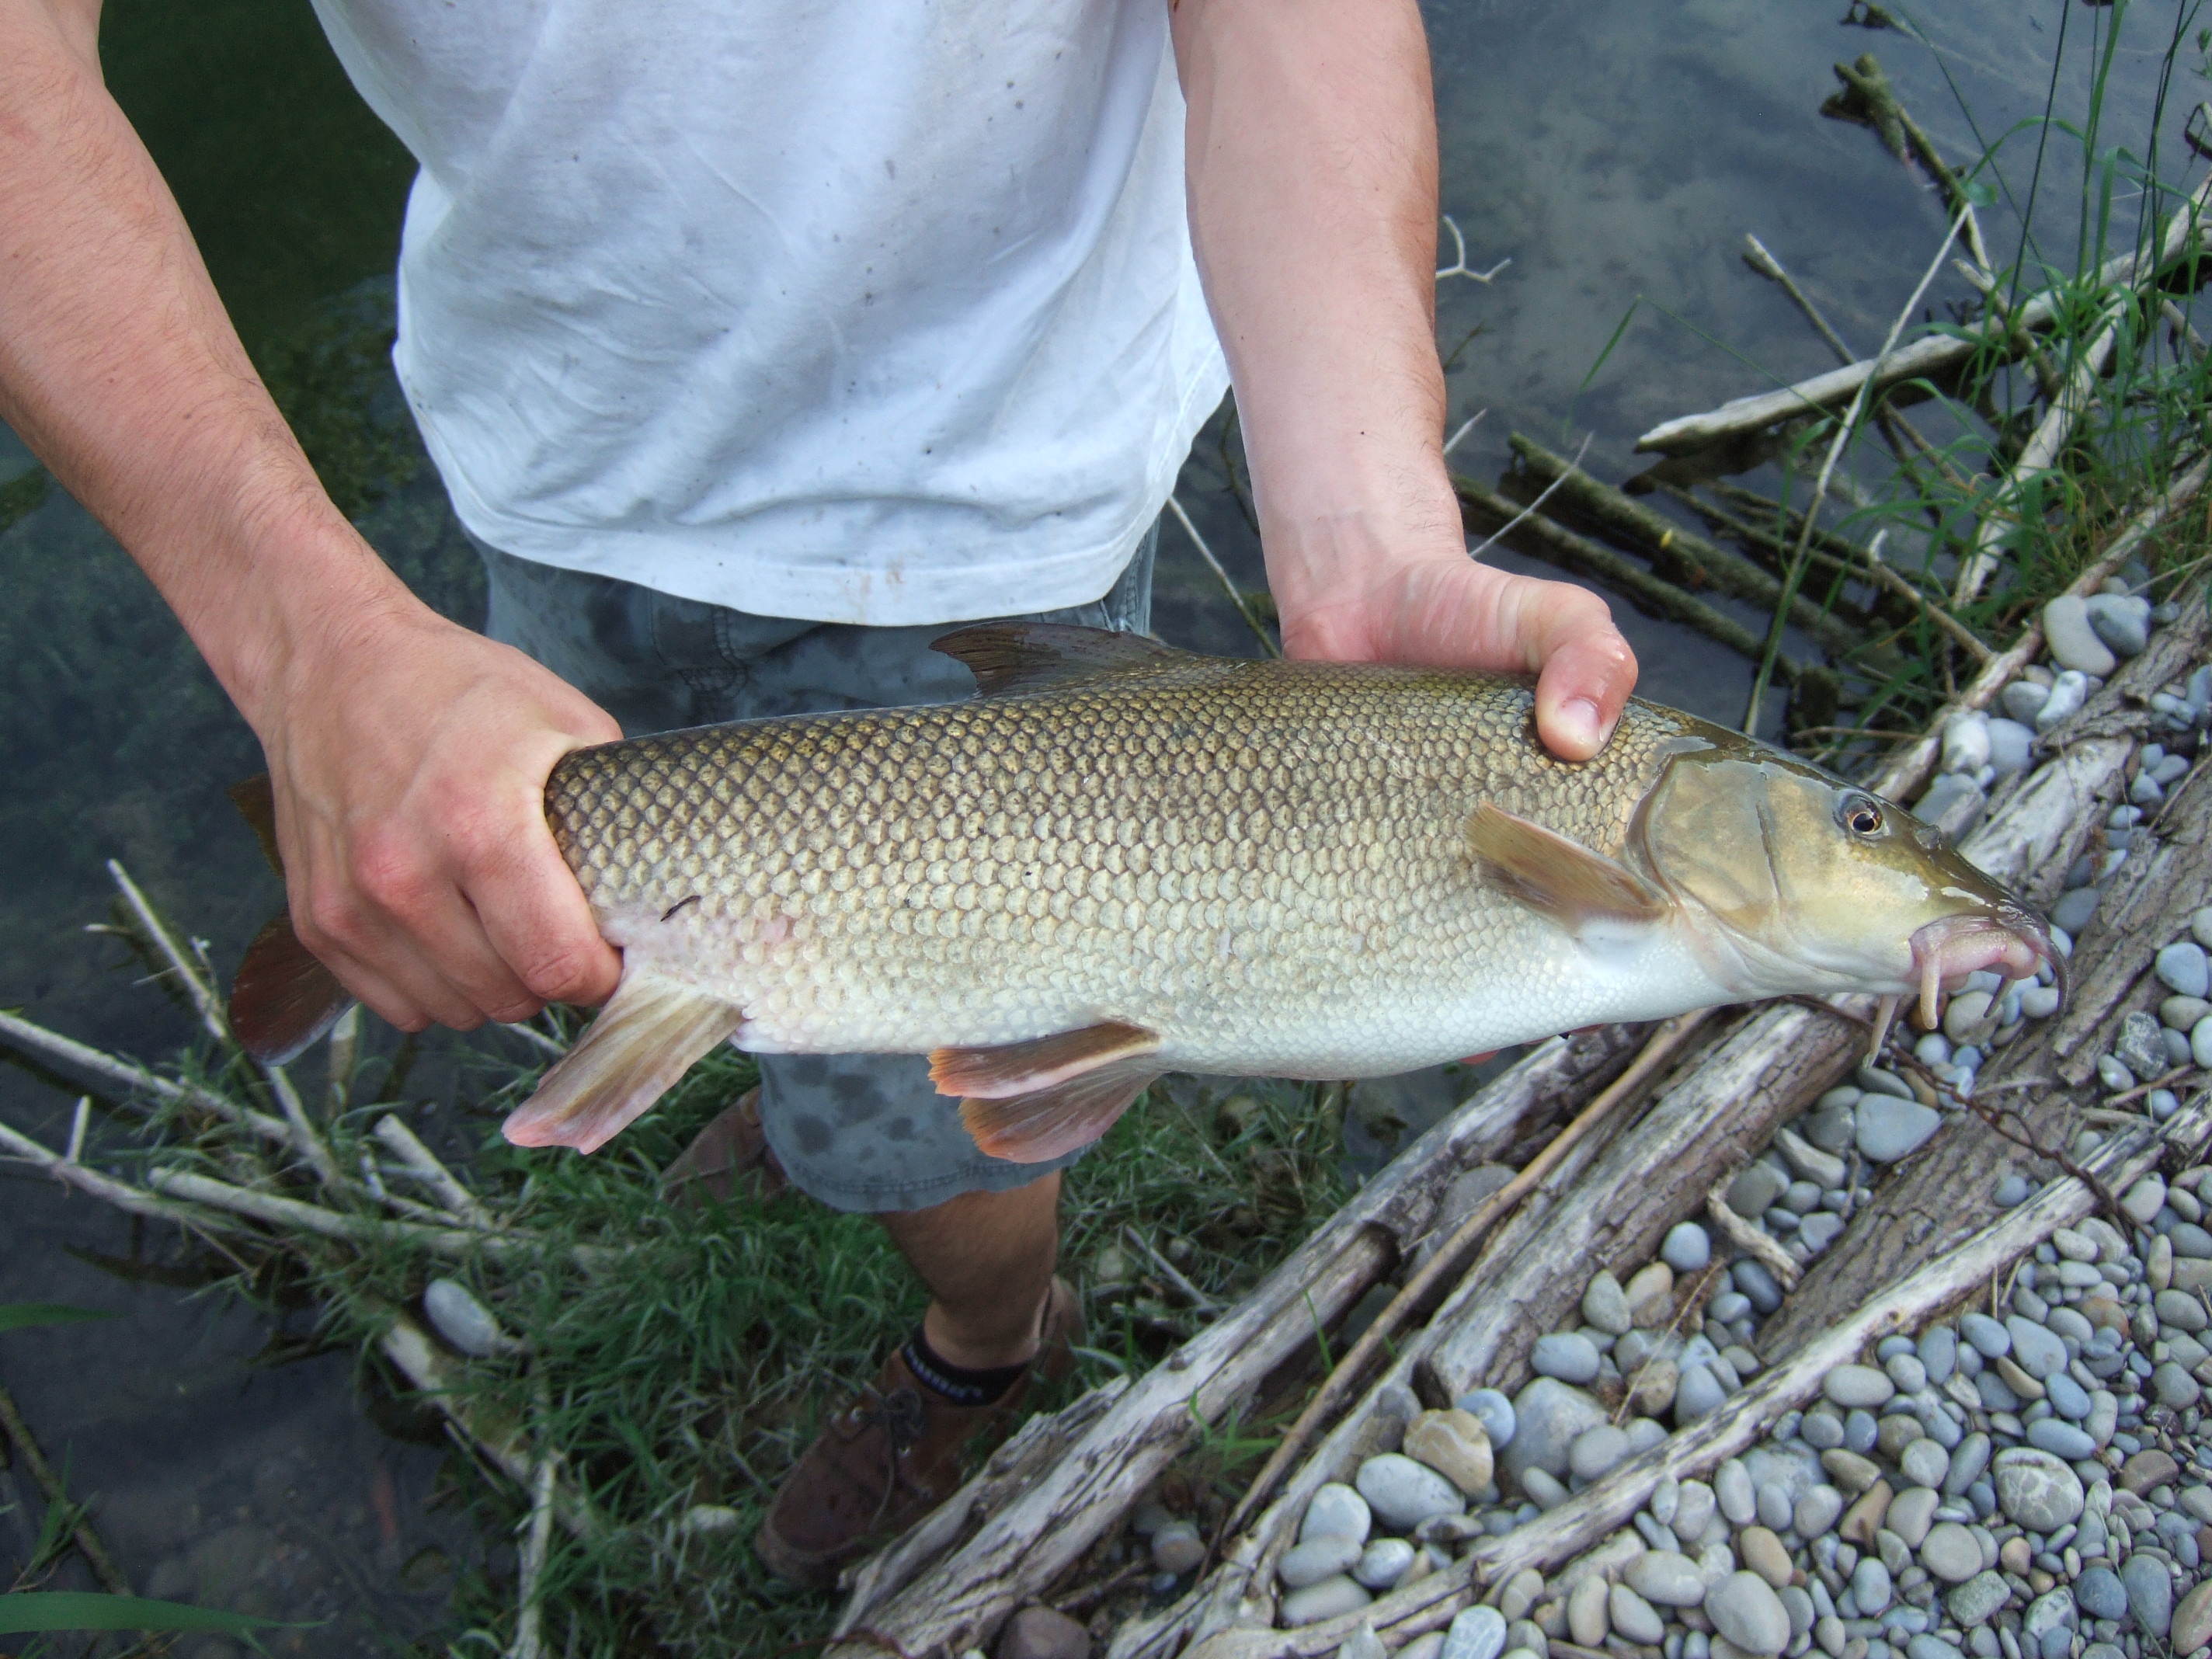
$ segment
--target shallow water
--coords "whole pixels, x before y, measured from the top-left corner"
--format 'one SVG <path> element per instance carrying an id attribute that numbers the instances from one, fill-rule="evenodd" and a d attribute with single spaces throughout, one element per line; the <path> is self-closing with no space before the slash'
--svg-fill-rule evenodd
<path id="1" fill-rule="evenodd" d="M 1570 452 L 1590 432 L 1592 471 L 1625 476 L 1634 435 L 1661 419 L 1826 367 L 1830 359 L 1783 296 L 1737 259 L 1742 234 L 1753 230 L 1800 276 L 1856 349 L 1874 349 L 1944 232 L 1941 204 L 1865 131 L 1819 118 L 1833 60 L 1873 49 L 1947 154 L 1969 154 L 1975 138 L 1931 57 L 1899 36 L 1838 26 L 1833 8 L 1705 0 L 1671 8 L 1601 0 L 1569 11 L 1504 0 L 1430 4 L 1444 142 L 1445 204 L 1467 234 L 1471 265 L 1513 261 L 1487 286 L 1453 278 L 1440 289 L 1440 337 L 1452 357 L 1452 421 L 1490 410 L 1454 456 L 1462 471 L 1494 477 L 1516 428 Z M 307 1334 L 162 1282 L 179 1258 L 170 1240 L 34 1180 L 0 1175 L 0 1301 L 70 1301 L 120 1314 L 112 1322 L 0 1336 L 0 1372 L 140 1587 L 332 1625 L 271 1645 L 360 1653 L 436 1621 L 450 1578 L 423 1549 L 472 1550 L 460 1522 L 424 1508 L 440 1454 L 373 1427 L 344 1356 L 257 1364 L 275 1335 Z M 15 874 L 0 896 L 0 1002 L 86 1040 L 157 1058 L 191 1039 L 191 1023 L 112 939 L 82 933 L 110 904 L 104 859 L 118 856 L 226 970 L 278 894 L 221 788 L 260 766 L 253 743 L 144 582 L 89 518 L 58 491 L 0 536 L 1 854 Z M 375 337 L 410 165 L 339 78 L 305 7 L 233 0 L 181 15 L 141 0 L 115 0 L 103 24 L 109 76 L 176 188 L 249 343 L 358 500 L 370 538 L 434 604 L 473 621 L 481 587 L 428 469 L 414 472 Z M 1984 137 L 2039 109 L 2061 23 L 2075 61 L 2103 10 L 1958 0 L 1929 24 Z M 1749 686 L 1751 665 L 1615 602 L 1652 696 L 1733 724 Z M 1165 532 L 1157 627 L 1176 643 L 1245 654 L 1255 647 L 1177 529 Z M 1258 581 L 1256 543 L 1223 477 L 1218 424 L 1200 440 L 1181 492 L 1222 559 L 1248 584 Z M 58 1141 L 72 1096 L 17 1065 L 0 1067 L 0 1117 Z M 2146 129 L 2154 55 L 2124 49 L 2115 71 L 2111 130 L 2135 142 Z M 1462 1084 L 1432 1073 L 1384 1093 L 1412 1131 L 1449 1103 Z M 2172 12 L 2142 4 L 2130 14 L 2147 46 Z M 0 489 L 28 457 L 0 429 Z M 1355 1127 L 1354 1159 L 1370 1166 L 1389 1146 Z M 14 1520 L 0 1516 L 0 1565 L 24 1547 Z M 2059 213 L 2055 259 L 2071 264 L 2074 222 Z M 447 1091 L 451 1073 L 428 1067 L 410 1091 Z M 2195 83 L 2162 122 L 2171 144 Z M 1948 276 L 1931 293 L 1939 307 L 1964 291 Z"/>

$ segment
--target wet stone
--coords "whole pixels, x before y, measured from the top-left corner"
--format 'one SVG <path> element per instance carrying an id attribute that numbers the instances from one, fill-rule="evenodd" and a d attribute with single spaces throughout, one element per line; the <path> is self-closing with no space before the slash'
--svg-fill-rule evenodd
<path id="1" fill-rule="evenodd" d="M 1539 1338 L 1533 1346 L 1529 1364 L 1537 1375 L 1575 1385 L 1588 1383 L 1595 1378 L 1601 1367 L 1601 1354 L 1593 1341 L 1577 1333 L 1552 1333 Z"/>
<path id="2" fill-rule="evenodd" d="M 1295 1628 L 1361 1609 L 1373 1603 L 1372 1595 L 1347 1575 L 1337 1576 L 1294 1591 L 1285 1596 L 1279 1607 L 1279 1619 L 1284 1626 Z"/>
<path id="3" fill-rule="evenodd" d="M 1704 1602 L 1704 1611 L 1721 1636 L 1747 1654 L 1769 1656 L 1781 1654 L 1792 1638 L 1788 1613 L 1771 1586 L 1754 1571 L 1741 1571 L 1728 1575 L 1712 1586 Z"/>
<path id="4" fill-rule="evenodd" d="M 1348 1571 L 1364 1559 L 1362 1544 L 1346 1535 L 1322 1535 L 1285 1551 L 1278 1564 L 1277 1573 L 1284 1585 L 1291 1589 L 1301 1589 Z M 1410 1565 L 1413 1547 L 1401 1540 L 1378 1540 L 1378 1544 L 1396 1542 L 1405 1552 L 1405 1565 Z"/>
<path id="5" fill-rule="evenodd" d="M 2203 947 L 2190 939 L 2170 945 L 2158 951 L 2154 959 L 2154 972 L 2171 991 L 2183 998 L 2202 1000 L 2212 993 L 2212 964 Z"/>
<path id="6" fill-rule="evenodd" d="M 1412 1565 L 1416 1553 L 1414 1545 L 1402 1539 L 1387 1538 L 1375 1540 L 1361 1553 L 1351 1571 L 1354 1580 L 1371 1590 L 1384 1590 L 1396 1584 Z"/>
<path id="7" fill-rule="evenodd" d="M 1887 1402 L 1897 1392 L 1896 1383 L 1883 1371 L 1870 1366 L 1849 1364 L 1833 1368 L 1823 1380 L 1822 1392 L 1830 1401 L 1844 1408 L 1879 1407 Z"/>
<path id="8" fill-rule="evenodd" d="M 2008 1601 L 2011 1591 L 2003 1577 L 1997 1571 L 1984 1570 L 1951 1591 L 1944 1600 L 1944 1605 L 1958 1625 L 1970 1628 L 1990 1619 Z"/>
<path id="9" fill-rule="evenodd" d="M 1884 1095 L 1870 1095 L 1861 1103 L 1856 1114 L 1856 1145 L 1862 1156 L 1876 1164 L 1893 1162 L 1905 1158 L 1926 1143 L 1942 1124 L 1940 1114 L 1916 1101 Z"/>
<path id="10" fill-rule="evenodd" d="M 1445 1477 L 1401 1454 L 1391 1453 L 1371 1457 L 1361 1464 L 1355 1482 L 1358 1492 L 1386 1528 L 1394 1533 L 1407 1532 L 1431 1516 L 1464 1513 L 1466 1498 Z"/>
<path id="11" fill-rule="evenodd" d="M 1370 1534 L 1372 1514 L 1367 1503 L 1352 1486 L 1333 1481 L 1317 1488 L 1300 1526 L 1299 1537 L 1301 1542 L 1324 1536 L 1344 1536 L 1363 1544 Z"/>
<path id="12" fill-rule="evenodd" d="M 1455 1401 L 1455 1407 L 1471 1413 L 1483 1425 L 1493 1452 L 1502 1449 L 1511 1443 L 1517 1425 L 1512 1401 L 1499 1390 L 1483 1389 L 1474 1390 Z"/>
<path id="13" fill-rule="evenodd" d="M 2040 1379 L 2065 1368 L 2067 1357 L 2063 1340 L 2045 1326 L 2014 1315 L 2007 1318 L 2005 1327 L 2012 1343 L 2011 1358 L 2032 1377 Z"/>
<path id="14" fill-rule="evenodd" d="M 1996 1459 L 1994 1480 L 1996 1498 L 2007 1517 L 2030 1532 L 2047 1532 L 2078 1519 L 2087 1494 L 2076 1472 L 2055 1455 L 2036 1449 L 2008 1449 Z"/>
<path id="15" fill-rule="evenodd" d="M 1934 1525 L 1918 1549 L 1919 1563 L 1932 1575 L 1948 1583 L 1961 1583 L 1982 1570 L 1980 1545 L 1966 1528 L 1955 1522 L 1945 1522 Z"/>
<path id="16" fill-rule="evenodd" d="M 1475 1606 L 1457 1614 L 1448 1629 L 1439 1659 L 1497 1659 L 1504 1652 L 1507 1623 L 1495 1607 Z"/>

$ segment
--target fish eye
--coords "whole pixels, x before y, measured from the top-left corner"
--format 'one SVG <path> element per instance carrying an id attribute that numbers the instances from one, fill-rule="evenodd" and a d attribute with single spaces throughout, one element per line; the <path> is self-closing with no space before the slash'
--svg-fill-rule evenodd
<path id="1" fill-rule="evenodd" d="M 1870 836 L 1882 830 L 1887 820 L 1879 805 L 1869 796 L 1855 793 L 1844 797 L 1838 807 L 1838 820 L 1846 830 L 1856 836 Z"/>

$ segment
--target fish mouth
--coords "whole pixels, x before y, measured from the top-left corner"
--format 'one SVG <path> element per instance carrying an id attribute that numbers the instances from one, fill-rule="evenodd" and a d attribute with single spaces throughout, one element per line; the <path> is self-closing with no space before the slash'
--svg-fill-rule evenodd
<path id="1" fill-rule="evenodd" d="M 1938 993 L 1957 990 L 1973 972 L 1996 968 L 2010 981 L 2032 977 L 2041 965 L 2050 965 L 2063 1001 L 2066 990 L 2065 963 L 2052 942 L 2047 923 L 2026 908 L 2008 905 L 1996 914 L 1954 915 L 1922 926 L 1911 937 L 1914 970 L 1918 980 L 1923 1025 L 1936 1030 Z"/>

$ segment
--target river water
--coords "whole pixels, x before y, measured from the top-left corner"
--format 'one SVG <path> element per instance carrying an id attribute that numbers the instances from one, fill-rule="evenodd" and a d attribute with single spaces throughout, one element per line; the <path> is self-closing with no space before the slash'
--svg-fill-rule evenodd
<path id="1" fill-rule="evenodd" d="M 1464 471 L 1495 477 L 1517 428 L 1570 453 L 1588 436 L 1593 471 L 1624 477 L 1635 434 L 1662 419 L 1825 368 L 1831 361 L 1781 293 L 1745 270 L 1737 251 L 1753 231 L 1800 277 L 1856 349 L 1876 348 L 1945 231 L 1941 203 L 1864 130 L 1819 117 L 1834 61 L 1873 50 L 1945 154 L 1964 157 L 2041 110 L 2063 31 L 2057 99 L 2078 111 L 2106 10 L 2045 0 L 1954 0 L 1925 24 L 1935 47 L 1838 21 L 1841 4 L 1595 0 L 1565 9 L 1516 0 L 1431 0 L 1448 210 L 1464 232 L 1471 268 L 1511 261 L 1488 283 L 1449 277 L 1438 291 L 1455 424 L 1487 410 L 1454 457 Z M 368 1654 L 439 1623 L 453 1577 L 476 1548 L 459 1520 L 428 1507 L 441 1452 L 388 1432 L 403 1415 L 358 1391 L 349 1358 L 312 1355 L 312 1310 L 280 1320 L 194 1294 L 170 1241 L 37 1179 L 0 1174 L 0 1302 L 68 1301 L 119 1315 L 109 1322 L 0 1336 L 0 1373 L 140 1589 L 325 1625 L 271 1639 L 275 1650 Z M 155 1059 L 191 1041 L 192 1022 L 112 938 L 83 931 L 108 915 L 107 858 L 118 858 L 226 972 L 279 894 L 221 790 L 260 767 L 254 744 L 144 580 L 84 513 L 57 490 L 0 534 L 0 1003 L 82 1039 Z M 102 27 L 108 77 L 179 195 L 243 334 L 377 547 L 440 609 L 476 621 L 482 588 L 399 409 L 380 352 L 409 159 L 346 87 L 304 5 L 222 0 L 181 11 L 142 0 L 112 0 Z M 1652 696 L 1735 724 L 1751 665 L 1614 601 Z M 1245 654 L 1255 647 L 1180 531 L 1165 532 L 1157 626 L 1174 643 Z M 2142 150 L 2172 4 L 2130 7 L 2107 96 L 2107 142 Z M 1224 475 L 1218 419 L 1196 447 L 1181 490 L 1203 533 L 1240 580 L 1258 581 L 1257 545 Z M 74 1097 L 26 1066 L 0 1066 L 0 1119 L 58 1142 Z M 2045 258 L 2072 265 L 2080 153 L 2053 146 L 2039 227 Z M 1455 1084 L 1409 1079 L 1394 1097 L 1416 1123 L 1450 1102 Z M 0 428 L 0 495 L 30 475 L 28 454 Z M 2171 150 L 2200 85 L 2185 75 L 2159 126 Z M 28 1546 L 21 1513 L 0 1516 L 0 1572 Z M 2001 260 L 2018 220 L 2000 205 L 1987 218 Z M 451 1067 L 418 1067 L 412 1094 L 450 1089 Z M 1966 292 L 1947 276 L 1929 295 L 1938 310 Z M 1354 1158 L 1368 1165 L 1389 1150 L 1355 1134 Z M 21 1474 L 0 1477 L 0 1507 L 21 1495 Z M 183 1651 L 225 1654 L 211 1637 Z"/>

